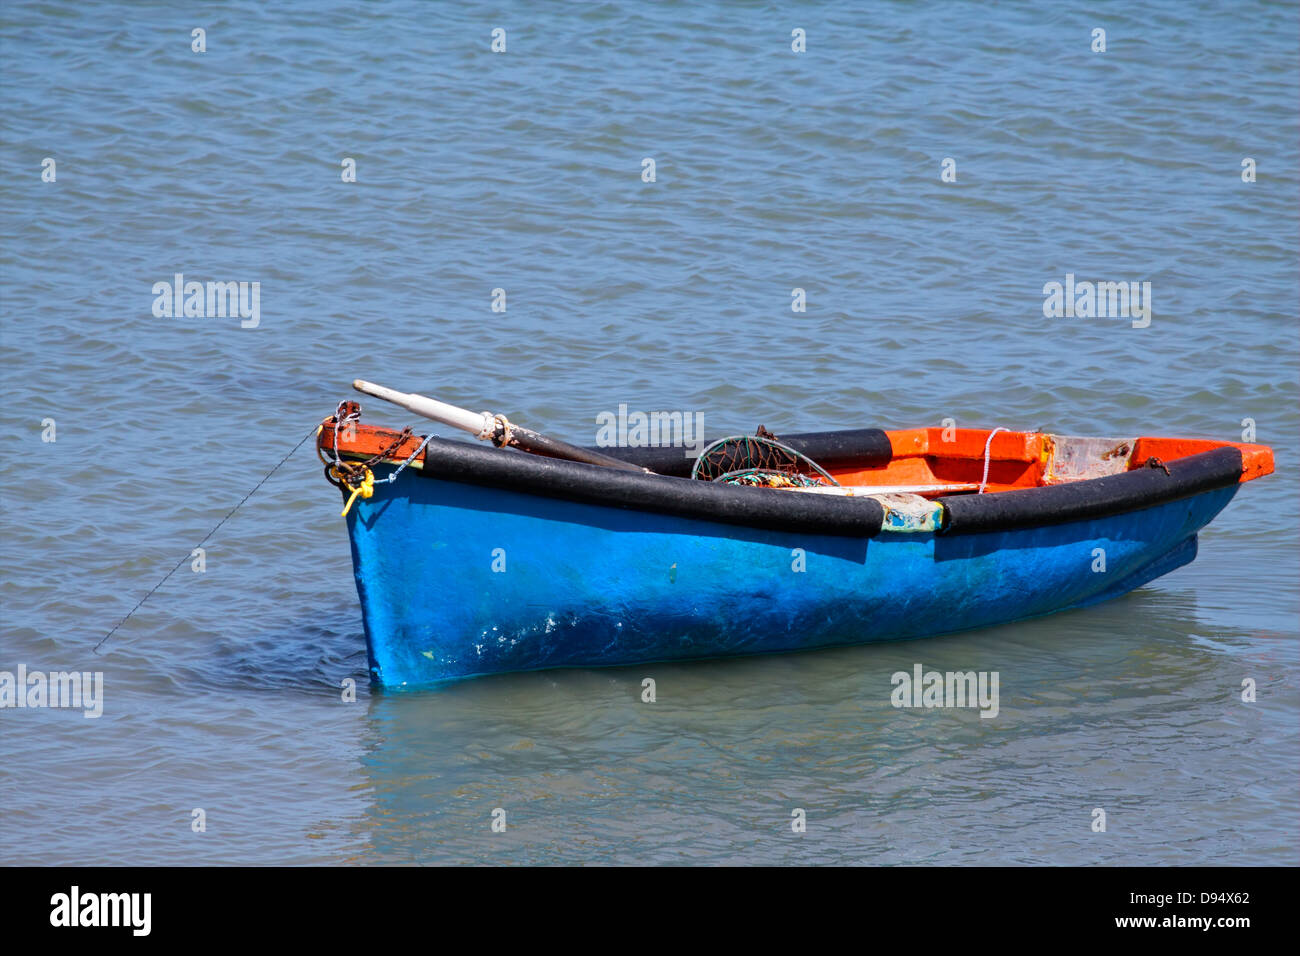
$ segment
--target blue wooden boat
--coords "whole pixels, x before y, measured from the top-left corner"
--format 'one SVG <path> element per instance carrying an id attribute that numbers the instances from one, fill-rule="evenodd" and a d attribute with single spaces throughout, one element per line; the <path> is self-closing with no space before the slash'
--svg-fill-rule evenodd
<path id="1" fill-rule="evenodd" d="M 500 672 L 753 654 L 912 638 L 993 625 L 1085 606 L 1123 594 L 1193 560 L 1199 531 L 1227 505 L 1243 482 L 1273 471 L 1272 451 L 1260 445 L 1147 437 L 1100 439 L 981 429 L 856 430 L 784 436 L 780 442 L 814 461 L 839 485 L 756 487 L 690 478 L 691 461 L 680 448 L 600 449 L 652 472 L 626 471 L 358 424 L 343 407 L 323 424 L 317 444 L 329 477 L 343 492 L 372 680 L 385 687 L 416 686 Z"/>

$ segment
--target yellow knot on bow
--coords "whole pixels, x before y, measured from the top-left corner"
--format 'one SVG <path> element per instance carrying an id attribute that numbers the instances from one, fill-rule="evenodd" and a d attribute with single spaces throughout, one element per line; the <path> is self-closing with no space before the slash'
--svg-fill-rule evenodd
<path id="1" fill-rule="evenodd" d="M 374 476 L 372 471 L 366 467 L 364 477 L 361 483 L 353 488 L 352 493 L 342 511 L 341 516 L 346 517 L 358 495 L 365 499 L 371 498 L 374 492 Z"/>

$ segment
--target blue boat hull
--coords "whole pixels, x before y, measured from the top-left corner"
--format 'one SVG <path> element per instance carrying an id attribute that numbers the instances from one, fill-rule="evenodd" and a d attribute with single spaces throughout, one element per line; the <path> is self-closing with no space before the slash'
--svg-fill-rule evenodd
<path id="1" fill-rule="evenodd" d="M 1094 603 L 1131 590 L 1195 558 L 1197 532 L 1222 510 L 1238 490 L 1235 484 L 1140 510 L 1054 525 L 959 535 L 882 532 L 873 537 L 849 537 L 757 528 L 599 505 L 432 478 L 408 470 L 351 509 L 348 520 L 357 587 L 362 605 L 372 679 L 385 687 L 413 686 L 500 672 L 568 666 L 594 666 L 772 652 L 913 638 L 1003 623 Z"/>

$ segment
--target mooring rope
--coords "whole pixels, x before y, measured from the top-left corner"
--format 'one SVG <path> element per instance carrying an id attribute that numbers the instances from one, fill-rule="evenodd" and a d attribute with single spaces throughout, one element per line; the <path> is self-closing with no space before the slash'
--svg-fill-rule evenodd
<path id="1" fill-rule="evenodd" d="M 321 430 L 319 425 L 313 427 L 225 516 L 215 525 L 195 547 L 200 549 L 240 507 L 309 439 L 315 436 Z M 183 558 L 146 594 L 140 600 L 94 647 L 93 652 L 97 654 L 102 646 L 145 602 L 152 595 L 188 560 L 193 557 L 193 548 L 190 554 Z"/>
<path id="2" fill-rule="evenodd" d="M 338 448 L 339 432 L 359 421 L 361 406 L 353 402 L 340 402 L 334 417 L 323 424 L 333 424 L 332 439 L 334 454 L 331 459 L 317 446 L 317 456 L 325 465 L 325 478 L 345 493 L 351 492 L 340 515 L 346 518 L 358 496 L 369 500 L 373 495 L 375 484 L 394 483 L 405 469 L 424 452 L 430 441 L 437 436 L 433 434 L 426 435 L 413 452 L 387 478 L 375 479 L 371 466 L 391 459 L 392 455 L 410 439 L 416 437 L 411 426 L 406 426 L 386 448 L 361 462 L 347 462 Z"/>

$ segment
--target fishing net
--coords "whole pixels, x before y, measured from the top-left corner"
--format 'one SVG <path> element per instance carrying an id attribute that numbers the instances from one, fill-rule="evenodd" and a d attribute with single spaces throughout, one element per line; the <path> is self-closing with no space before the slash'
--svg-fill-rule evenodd
<path id="1" fill-rule="evenodd" d="M 761 426 L 756 436 L 737 435 L 721 439 L 712 443 L 703 450 L 692 467 L 691 478 L 732 484 L 782 488 L 839 485 L 834 478 L 807 456 L 781 443 Z"/>

